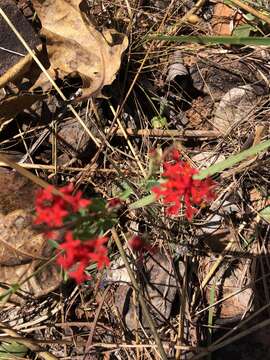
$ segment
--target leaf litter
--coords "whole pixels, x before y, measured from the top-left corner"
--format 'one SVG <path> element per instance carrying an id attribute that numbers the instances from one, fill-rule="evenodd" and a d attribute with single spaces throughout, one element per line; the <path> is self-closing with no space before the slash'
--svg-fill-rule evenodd
<path id="1" fill-rule="evenodd" d="M 165 129 L 181 133 L 181 151 L 190 162 L 201 168 L 237 153 L 269 137 L 268 115 L 269 51 L 265 48 L 214 46 L 156 43 L 143 61 L 150 44 L 145 37 L 164 21 L 162 32 L 170 31 L 195 4 L 169 1 L 65 1 L 18 1 L 27 21 L 42 39 L 45 50 L 41 57 L 43 63 L 69 99 L 75 103 L 77 111 L 85 123 L 102 141 L 108 136 L 99 154 L 85 132 L 80 130 L 68 109 L 58 97 L 43 73 L 38 72 L 29 83 L 36 67 L 27 54 L 23 60 L 27 67 L 2 74 L 4 94 L 0 104 L 1 124 L 0 151 L 7 155 L 17 150 L 16 160 L 37 173 L 39 177 L 59 185 L 74 181 L 89 193 L 109 198 L 126 183 L 131 188 L 132 203 L 141 191 L 138 166 L 123 137 L 107 135 L 115 121 L 115 110 L 124 129 L 131 126 L 134 136 L 129 140 L 147 170 L 149 162 L 149 149 L 159 147 L 164 149 L 176 143 L 168 136 L 146 137 L 144 130 L 152 129 L 154 119 L 164 119 Z M 209 327 L 213 326 L 212 341 L 216 341 L 226 333 L 244 335 L 246 327 L 264 320 L 268 312 L 257 312 L 267 303 L 269 296 L 267 241 L 269 227 L 266 216 L 260 217 L 260 211 L 268 206 L 269 158 L 266 152 L 245 165 L 221 174 L 219 198 L 206 214 L 203 208 L 193 223 L 187 224 L 180 219 L 169 221 L 159 207 L 153 208 L 154 213 L 139 209 L 122 211 L 118 225 L 126 236 L 142 234 L 159 248 L 155 256 L 136 259 L 133 269 L 140 283 L 165 348 L 172 358 L 189 359 L 209 340 Z M 112 244 L 110 250 L 116 259 L 112 261 L 111 274 L 96 274 L 95 269 L 89 269 L 93 280 L 77 289 L 72 282 L 63 282 L 59 270 L 50 265 L 47 269 L 39 266 L 51 258 L 45 239 L 31 225 L 35 187 L 6 166 L 0 177 L 0 222 L 1 238 L 0 275 L 3 292 L 15 284 L 29 278 L 16 293 L 11 295 L 0 313 L 1 319 L 26 332 L 34 339 L 50 339 L 55 342 L 47 346 L 58 357 L 85 358 L 85 333 L 92 342 L 88 358 L 129 358 L 135 356 L 157 358 L 152 346 L 151 335 L 121 260 Z M 180 34 L 209 34 L 209 23 L 217 33 L 234 33 L 241 10 L 237 9 L 235 19 L 223 12 L 224 4 L 208 2 L 197 11 L 196 24 L 184 24 L 177 28 Z M 211 358 L 221 360 L 234 349 L 234 343 L 225 345 Z M 264 349 L 267 342 L 258 332 L 249 342 Z M 215 137 L 196 137 L 197 131 L 210 131 L 217 128 L 221 134 Z M 241 350 L 240 359 L 259 359 L 259 352 Z M 208 305 L 213 307 L 213 324 L 207 322 Z M 62 311 L 62 315 L 51 308 L 51 296 Z M 180 358 L 172 344 L 184 345 Z M 225 19 L 231 27 L 216 27 Z M 194 131 L 194 137 L 185 137 L 185 130 Z M 132 83 L 142 64 L 142 69 L 132 88 Z M 126 248 L 131 264 L 134 255 Z M 40 325 L 40 330 L 33 327 L 32 321 Z M 233 237 L 234 242 L 229 250 L 225 252 Z M 39 317 L 38 313 L 41 306 L 45 312 Z M 26 312 L 28 306 L 33 313 L 32 317 Z M 62 345 L 61 340 L 69 341 L 68 345 Z M 265 132 L 256 131 L 263 125 Z M 130 88 L 130 95 L 122 102 Z M 238 345 L 247 343 L 246 337 Z"/>

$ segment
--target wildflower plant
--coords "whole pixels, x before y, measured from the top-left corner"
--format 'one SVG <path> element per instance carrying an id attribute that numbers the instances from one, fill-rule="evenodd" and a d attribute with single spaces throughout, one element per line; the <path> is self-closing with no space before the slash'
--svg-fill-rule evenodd
<path id="1" fill-rule="evenodd" d="M 48 239 L 54 239 L 57 243 L 57 264 L 61 265 L 68 273 L 78 284 L 90 279 L 85 270 L 90 263 L 96 263 L 98 270 L 109 264 L 108 250 L 106 246 L 108 239 L 103 234 L 115 224 L 115 206 L 120 203 L 116 199 L 112 202 L 107 204 L 103 199 L 89 199 L 83 198 L 81 190 L 73 195 L 73 185 L 69 184 L 58 190 L 58 196 L 53 191 L 53 187 L 49 186 L 45 189 L 38 190 L 36 197 L 36 215 L 35 223 L 45 225 L 47 228 L 45 234 Z"/>
<path id="2" fill-rule="evenodd" d="M 110 229 L 115 233 L 112 227 L 118 222 L 117 211 L 122 203 L 120 199 L 127 199 L 134 193 L 128 185 L 119 197 L 108 201 L 97 198 L 87 199 L 83 197 L 82 192 L 73 193 L 73 185 L 69 184 L 56 191 L 52 186 L 48 186 L 44 189 L 38 191 L 36 198 L 36 216 L 35 223 L 45 225 L 46 229 L 45 234 L 47 238 L 57 241 L 57 263 L 62 266 L 78 284 L 90 278 L 85 271 L 89 263 L 95 263 L 99 269 L 109 265 L 109 257 L 107 245 L 108 237 L 104 235 Z M 151 194 L 129 205 L 129 210 L 144 207 L 158 201 L 162 202 L 165 207 L 165 213 L 169 216 L 178 216 L 182 210 L 189 221 L 197 214 L 199 209 L 211 203 L 216 197 L 215 192 L 217 185 L 210 176 L 221 172 L 247 158 L 255 155 L 267 149 L 270 145 L 270 139 L 229 158 L 206 169 L 199 171 L 183 160 L 179 151 L 173 148 L 165 152 L 165 157 L 158 151 L 152 151 L 150 158 L 150 170 L 148 179 L 140 188 L 145 191 L 151 191 Z M 151 245 L 142 237 L 135 235 L 129 240 L 129 245 L 135 252 L 140 254 L 145 251 L 152 251 Z M 158 172 L 161 166 L 162 171 Z"/>
<path id="3" fill-rule="evenodd" d="M 74 193 L 73 185 L 69 184 L 59 189 L 55 194 L 52 185 L 38 192 L 36 198 L 36 224 L 42 224 L 46 226 L 45 234 L 47 238 L 55 240 L 57 244 L 57 263 L 79 284 L 89 279 L 85 269 L 94 262 L 99 270 L 110 264 L 107 245 L 108 237 L 103 235 L 117 223 L 117 210 L 121 205 L 121 201 L 118 197 L 107 201 L 97 198 L 88 199 L 84 198 L 81 191 Z M 175 148 L 166 152 L 166 157 L 162 163 L 163 170 L 159 177 L 157 163 L 153 168 L 147 183 L 143 185 L 145 190 L 151 190 L 150 203 L 140 203 L 146 205 L 160 200 L 166 206 L 166 215 L 171 216 L 178 216 L 182 208 L 185 215 L 190 222 L 199 209 L 209 203 L 215 198 L 214 189 L 216 185 L 212 179 L 208 178 L 202 180 L 194 179 L 194 175 L 198 175 L 199 171 L 181 158 L 181 154 Z M 151 244 L 145 242 L 144 238 L 136 235 L 129 240 L 129 245 L 135 252 L 140 253 L 152 250 Z M 158 152 L 154 152 L 152 158 L 153 164 L 162 160 Z"/>

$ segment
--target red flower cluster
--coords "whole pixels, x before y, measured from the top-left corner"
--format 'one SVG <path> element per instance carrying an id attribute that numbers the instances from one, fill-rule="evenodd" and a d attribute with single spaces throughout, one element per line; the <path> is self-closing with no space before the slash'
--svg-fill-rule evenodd
<path id="1" fill-rule="evenodd" d="M 82 198 L 82 192 L 78 191 L 75 195 L 72 195 L 73 188 L 73 184 L 69 184 L 59 189 L 63 196 L 59 196 L 52 193 L 53 187 L 49 186 L 45 189 L 41 189 L 37 192 L 36 199 L 36 210 L 37 216 L 34 223 L 39 224 L 44 223 L 51 227 L 57 227 L 63 225 L 63 219 L 71 212 L 77 212 L 81 208 L 88 206 L 91 202 L 90 200 Z"/>
<path id="2" fill-rule="evenodd" d="M 166 180 L 158 186 L 153 187 L 152 190 L 156 195 L 158 199 L 161 198 L 164 204 L 169 204 L 166 210 L 166 213 L 171 216 L 177 215 L 184 202 L 185 205 L 185 214 L 189 222 L 197 211 L 196 206 L 202 206 L 206 203 L 214 200 L 215 196 L 214 191 L 215 183 L 212 179 L 208 178 L 204 180 L 194 180 L 193 175 L 197 174 L 198 170 L 192 167 L 186 162 L 180 159 L 180 154 L 175 148 L 170 154 L 173 161 L 167 161 L 163 163 L 164 171 L 162 175 Z"/>
<path id="3" fill-rule="evenodd" d="M 66 252 L 62 255 L 59 255 L 57 259 L 57 263 L 62 266 L 65 270 L 69 271 L 69 275 L 72 278 L 79 284 L 91 278 L 85 274 L 85 269 L 89 264 L 91 262 L 96 262 L 98 269 L 109 265 L 108 250 L 103 244 L 107 242 L 108 239 L 105 237 L 99 237 L 92 239 L 84 241 L 74 239 L 71 231 L 67 231 L 65 238 L 65 242 L 59 245 L 59 251 L 63 250 Z M 77 266 L 75 270 L 70 271 L 74 266 Z"/>
<path id="4" fill-rule="evenodd" d="M 85 273 L 85 269 L 89 264 L 91 262 L 96 262 L 98 269 L 102 268 L 105 265 L 109 265 L 108 250 L 104 245 L 107 241 L 107 237 L 99 237 L 84 241 L 78 239 L 74 239 L 71 231 L 67 231 L 64 237 L 64 242 L 59 245 L 58 250 L 59 252 L 64 250 L 64 254 L 59 254 L 56 261 L 60 265 L 66 270 L 69 271 L 69 276 L 74 279 L 75 279 L 78 284 L 90 278 Z M 56 230 L 47 232 L 47 236 L 54 238 L 54 235 L 58 236 L 57 228 L 62 226 L 64 218 L 71 213 L 76 213 L 79 209 L 84 208 L 91 204 L 91 200 L 82 198 L 82 192 L 78 191 L 75 195 L 72 195 L 73 189 L 73 183 L 59 189 L 63 196 L 53 194 L 53 187 L 49 186 L 45 189 L 39 190 L 36 197 L 36 210 L 37 216 L 35 220 L 36 224 L 44 223 L 50 227 L 56 227 Z"/>

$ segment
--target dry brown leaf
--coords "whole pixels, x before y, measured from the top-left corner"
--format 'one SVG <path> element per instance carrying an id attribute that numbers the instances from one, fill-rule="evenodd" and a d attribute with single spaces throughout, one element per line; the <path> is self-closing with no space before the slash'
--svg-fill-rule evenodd
<path id="1" fill-rule="evenodd" d="M 215 301 L 220 300 L 238 291 L 240 292 L 225 300 L 215 307 L 215 312 L 217 312 L 219 319 L 226 320 L 233 320 L 237 321 L 237 319 L 245 314 L 245 312 L 250 310 L 251 301 L 254 294 L 254 289 L 245 286 L 250 282 L 251 278 L 250 269 L 251 263 L 250 259 L 240 259 L 237 264 L 224 261 L 222 265 L 211 280 L 205 291 L 206 298 L 210 303 L 210 294 L 212 286 L 215 284 Z M 215 260 L 204 259 L 201 263 L 200 272 L 201 282 L 207 275 Z"/>
<path id="2" fill-rule="evenodd" d="M 33 215 L 34 199 L 36 187 L 28 180 L 12 171 L 0 169 L 0 277 L 1 281 L 0 290 L 0 294 L 12 284 L 21 282 L 25 279 L 30 276 L 30 279 L 23 284 L 20 289 L 29 294 L 36 297 L 44 295 L 56 288 L 61 283 L 61 277 L 54 262 L 32 276 L 33 272 L 39 268 L 43 263 L 47 261 L 50 254 L 50 248 L 42 234 L 38 234 L 33 228 Z M 12 300 L 22 301 L 22 297 L 17 296 L 12 296 Z"/>
<path id="3" fill-rule="evenodd" d="M 24 110 L 30 108 L 36 101 L 40 100 L 45 96 L 34 94 L 21 94 L 23 95 L 18 95 L 7 97 L 0 101 L 0 130 L 11 121 L 12 121 L 15 116 Z"/>
<path id="4" fill-rule="evenodd" d="M 31 260 L 42 256 L 42 252 L 44 245 L 46 242 L 42 234 L 38 234 L 33 230 L 32 225 L 33 217 L 22 209 L 11 212 L 7 215 L 0 215 L 0 265 L 9 265 L 7 266 L 17 265 L 28 262 Z"/>
<path id="5" fill-rule="evenodd" d="M 259 93 L 250 85 L 243 85 L 231 89 L 222 97 L 220 101 L 216 107 L 214 114 L 213 125 L 215 129 L 219 130 L 222 134 L 226 134 L 234 125 L 242 123 L 243 121 L 247 121 L 253 118 L 256 110 L 256 106 L 260 100 Z"/>
<path id="6" fill-rule="evenodd" d="M 83 82 L 83 88 L 81 96 L 76 100 L 81 100 L 93 96 L 101 96 L 101 91 L 103 86 L 111 84 L 120 66 L 122 54 L 127 47 L 128 43 L 127 37 L 115 31 L 107 30 L 102 33 L 98 32 L 87 17 L 84 7 L 84 3 L 80 0 L 33 0 L 33 4 L 42 24 L 42 34 L 47 38 L 47 48 L 50 60 L 51 66 L 61 78 L 68 75 L 80 75 Z"/>
<path id="7" fill-rule="evenodd" d="M 0 77 L 0 88 L 4 87 L 8 82 L 11 82 L 15 80 L 15 79 L 22 78 L 24 74 L 28 71 L 32 63 L 32 58 L 30 54 L 28 54 L 24 57 L 17 63 L 13 66 L 6 72 Z"/>
<path id="8" fill-rule="evenodd" d="M 33 59 L 32 57 L 29 53 L 23 57 L 14 65 L 7 70 L 0 78 L 0 88 L 4 87 L 8 82 L 20 82 L 21 80 L 24 76 L 31 68 L 33 64 Z M 39 57 L 42 52 L 42 45 L 39 45 L 33 52 Z"/>
<path id="9" fill-rule="evenodd" d="M 27 179 L 16 172 L 11 170 L 8 170 L 4 168 L 0 168 L 0 215 L 6 215 L 16 210 L 23 209 L 30 213 L 34 210 L 34 192 L 38 189 L 35 185 Z"/>

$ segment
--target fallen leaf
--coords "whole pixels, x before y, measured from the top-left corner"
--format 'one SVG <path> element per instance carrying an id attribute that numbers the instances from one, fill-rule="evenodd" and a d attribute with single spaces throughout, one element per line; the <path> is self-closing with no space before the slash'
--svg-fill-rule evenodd
<path id="1" fill-rule="evenodd" d="M 30 54 L 27 54 L 26 56 L 22 58 L 14 65 L 7 70 L 0 78 L 0 88 L 4 87 L 8 82 L 12 82 L 19 79 L 23 77 L 24 75 L 30 68 L 33 60 Z"/>
<path id="2" fill-rule="evenodd" d="M 25 263 L 42 255 L 42 249 L 46 241 L 42 234 L 37 234 L 32 227 L 33 217 L 22 209 L 10 213 L 7 215 L 0 215 L 0 231 L 1 235 L 0 240 L 0 265 L 6 265 L 10 266 Z"/>
<path id="3" fill-rule="evenodd" d="M 12 342 L 1 342 L 0 347 L 0 359 L 2 359 L 6 360 L 11 359 L 24 358 L 26 355 L 28 351 L 28 349 L 25 345 L 18 343 L 14 341 L 10 341 Z"/>
<path id="4" fill-rule="evenodd" d="M 254 88 L 250 85 L 245 85 L 243 86 L 235 87 L 228 91 L 222 98 L 216 108 L 214 115 L 213 124 L 214 128 L 219 130 L 220 132 L 224 134 L 235 125 L 240 123 L 242 121 L 246 121 L 253 116 L 255 116 L 256 105 L 257 105 L 260 98 L 259 95 Z"/>
<path id="5" fill-rule="evenodd" d="M 228 321 L 239 321 L 239 318 L 245 314 L 245 312 L 250 310 L 251 302 L 255 290 L 251 287 L 245 287 L 251 280 L 250 267 L 251 269 L 251 263 L 250 259 L 239 259 L 236 264 L 236 261 L 225 260 L 221 266 L 210 281 L 205 290 L 206 299 L 210 302 L 210 296 L 211 288 L 215 283 L 215 301 L 226 299 L 214 308 L 216 314 L 219 320 Z M 202 259 L 200 262 L 200 270 L 199 275 L 201 282 L 208 273 L 216 260 Z M 231 297 L 225 298 L 238 291 L 240 292 Z"/>
<path id="6" fill-rule="evenodd" d="M 10 96 L 0 101 L 0 133 L 4 126 L 5 126 L 11 121 L 21 112 L 26 109 L 29 109 L 35 102 L 44 98 L 44 95 L 30 94 L 24 94 L 20 95 Z"/>
<path id="7" fill-rule="evenodd" d="M 23 209 L 30 214 L 34 211 L 34 194 L 37 188 L 34 184 L 27 179 L 16 172 L 12 170 L 8 170 L 4 168 L 0 168 L 0 215 L 6 215 L 16 210 Z"/>
<path id="8" fill-rule="evenodd" d="M 33 4 L 36 11 L 42 24 L 42 29 L 41 33 L 46 37 L 47 43 L 47 48 L 51 65 L 59 77 L 63 78 L 68 75 L 78 75 L 82 78 L 83 84 L 82 94 L 77 99 L 78 101 L 93 96 L 102 96 L 101 91 L 103 86 L 111 84 L 120 66 L 122 54 L 127 47 L 128 43 L 127 37 L 113 30 L 106 30 L 102 34 L 96 30 L 94 26 L 87 17 L 87 13 L 86 3 L 80 0 L 33 0 Z"/>
<path id="9" fill-rule="evenodd" d="M 196 166 L 200 169 L 209 167 L 214 164 L 219 162 L 225 160 L 225 156 L 224 155 L 220 153 L 216 153 L 209 151 L 203 151 L 197 154 L 192 157 L 192 161 L 195 162 Z"/>
<path id="10" fill-rule="evenodd" d="M 32 61 L 32 59 L 23 45 L 6 22 L 2 16 L 0 16 L 0 42 L 1 46 L 0 51 L 0 87 L 4 86 L 7 81 L 21 75 L 25 71 Z M 20 33 L 30 48 L 34 49 L 42 43 L 32 27 L 30 21 L 29 22 L 18 8 L 17 2 L 13 0 L 0 0 L 0 8 L 6 15 Z"/>
<path id="11" fill-rule="evenodd" d="M 267 207 L 263 209 L 260 213 L 261 216 L 268 222 L 270 222 L 270 206 L 267 206 Z"/>

